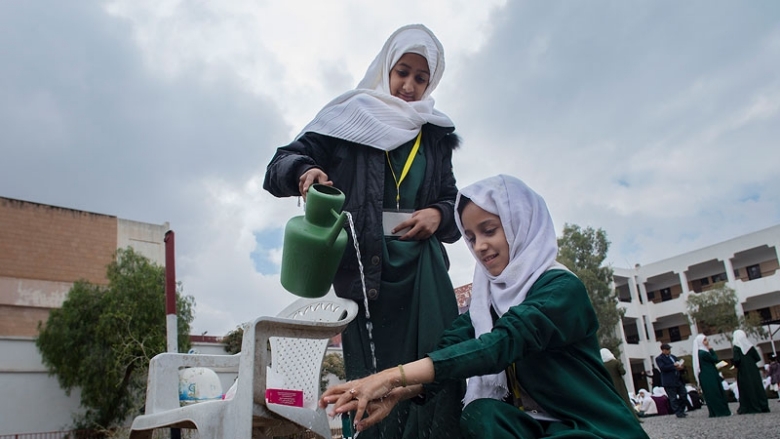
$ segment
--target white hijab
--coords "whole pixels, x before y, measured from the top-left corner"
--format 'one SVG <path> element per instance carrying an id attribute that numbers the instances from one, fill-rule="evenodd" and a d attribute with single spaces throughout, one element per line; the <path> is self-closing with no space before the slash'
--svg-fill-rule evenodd
<path id="1" fill-rule="evenodd" d="M 701 370 L 698 352 L 701 350 L 709 353 L 709 349 L 705 346 L 704 347 L 703 340 L 707 337 L 703 334 L 698 334 L 694 340 L 693 345 L 692 353 L 693 361 L 693 368 L 695 377 L 700 387 L 699 376 Z"/>
<path id="2" fill-rule="evenodd" d="M 600 351 L 602 361 L 605 363 L 612 360 L 616 360 L 615 356 L 614 356 L 610 350 L 606 348 L 602 348 Z"/>
<path id="3" fill-rule="evenodd" d="M 462 197 L 467 197 L 477 206 L 499 217 L 510 249 L 509 263 L 500 275 L 492 276 L 481 263 L 476 264 L 473 280 L 470 314 L 476 338 L 491 331 L 493 327 L 491 308 L 502 317 L 510 308 L 523 302 L 535 281 L 546 271 L 552 268 L 567 269 L 555 261 L 558 252 L 557 241 L 552 220 L 544 199 L 519 180 L 511 176 L 499 175 L 475 183 L 460 190 L 454 206 L 459 206 Z M 503 399 L 508 391 L 505 372 L 469 378 L 464 406 L 476 399 L 484 398 Z M 464 233 L 460 216 L 456 213 L 455 218 L 459 230 Z M 479 259 L 469 244 L 469 249 L 478 261 Z"/>
<path id="4" fill-rule="evenodd" d="M 423 25 L 414 24 L 401 27 L 390 36 L 356 88 L 337 97 L 325 106 L 301 132 L 298 137 L 307 132 L 313 132 L 354 142 L 387 151 L 392 150 L 415 138 L 424 124 L 429 123 L 443 127 L 455 127 L 448 116 L 434 108 L 435 102 L 431 95 L 442 78 L 445 66 L 443 46 L 432 32 Z M 430 73 L 429 84 L 419 101 L 407 102 L 391 95 L 389 78 L 391 70 L 405 53 L 416 53 L 426 58 Z"/>
<path id="5" fill-rule="evenodd" d="M 742 330 L 738 329 L 733 332 L 733 338 L 732 342 L 734 346 L 738 346 L 745 356 L 749 350 L 754 346 L 747 337 L 746 333 Z"/>

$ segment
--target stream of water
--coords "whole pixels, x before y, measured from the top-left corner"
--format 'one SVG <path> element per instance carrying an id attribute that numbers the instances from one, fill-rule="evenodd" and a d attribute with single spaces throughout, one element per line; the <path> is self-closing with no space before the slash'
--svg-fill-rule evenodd
<path id="1" fill-rule="evenodd" d="M 373 326 L 370 314 L 364 274 L 362 260 L 355 228 L 351 213 L 347 211 L 346 214 L 356 252 L 362 288 L 366 320 L 366 327 L 368 334 L 373 366 L 372 373 L 376 373 L 377 369 L 375 350 L 375 346 L 372 334 Z"/>

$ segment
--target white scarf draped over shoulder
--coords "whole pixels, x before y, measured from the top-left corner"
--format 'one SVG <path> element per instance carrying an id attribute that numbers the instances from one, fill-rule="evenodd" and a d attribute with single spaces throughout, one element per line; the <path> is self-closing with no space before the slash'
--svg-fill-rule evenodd
<path id="1" fill-rule="evenodd" d="M 554 268 L 567 269 L 556 261 L 558 247 L 553 222 L 543 198 L 517 178 L 504 175 L 499 175 L 475 183 L 460 190 L 457 196 L 455 206 L 460 206 L 462 196 L 466 197 L 477 206 L 499 217 L 509 246 L 509 263 L 499 276 L 492 276 L 481 263 L 477 262 L 473 278 L 471 306 L 469 310 L 476 338 L 493 330 L 492 308 L 500 318 L 512 307 L 521 304 L 536 280 L 546 271 Z M 469 378 L 464 405 L 481 398 L 503 399 L 508 391 L 505 372 Z M 461 232 L 465 236 L 460 216 L 455 214 L 456 223 Z M 470 244 L 466 242 L 475 259 L 479 261 Z"/>
<path id="2" fill-rule="evenodd" d="M 429 123 L 442 127 L 455 127 L 448 116 L 434 108 L 435 100 L 430 96 L 442 78 L 445 66 L 443 46 L 428 28 L 418 23 L 401 27 L 390 36 L 356 88 L 337 97 L 327 104 L 299 134 L 298 138 L 307 132 L 314 132 L 387 151 L 393 150 L 415 138 L 424 124 Z M 407 102 L 390 94 L 390 71 L 405 53 L 419 54 L 427 60 L 430 73 L 429 84 L 419 101 Z"/>
<path id="3" fill-rule="evenodd" d="M 696 380 L 700 387 L 699 375 L 701 371 L 699 356 L 699 350 L 709 353 L 709 349 L 703 344 L 703 342 L 706 336 L 703 334 L 698 334 L 695 338 L 693 343 L 692 352 L 693 367 L 694 373 Z"/>
<path id="4" fill-rule="evenodd" d="M 749 340 L 746 334 L 743 330 L 738 329 L 733 332 L 733 337 L 732 342 L 734 346 L 738 346 L 742 352 L 743 355 L 746 355 L 749 350 L 753 348 L 753 344 Z"/>
<path id="5" fill-rule="evenodd" d="M 609 361 L 616 360 L 616 358 L 612 352 L 608 349 L 603 347 L 600 351 L 601 358 L 604 363 L 608 362 Z"/>

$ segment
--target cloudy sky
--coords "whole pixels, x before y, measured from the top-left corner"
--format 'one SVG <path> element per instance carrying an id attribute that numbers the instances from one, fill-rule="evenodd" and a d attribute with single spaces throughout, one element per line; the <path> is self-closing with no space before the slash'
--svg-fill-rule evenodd
<path id="1" fill-rule="evenodd" d="M 397 0 L 392 2 L 259 0 L 219 2 L 156 0 L 73 1 L 0 1 L 0 196 L 107 214 L 157 224 L 168 222 L 176 233 L 177 273 L 185 291 L 197 301 L 193 332 L 222 335 L 255 316 L 273 314 L 296 298 L 279 285 L 282 232 L 287 219 L 303 213 L 296 199 L 276 199 L 261 189 L 264 170 L 276 147 L 287 144 L 328 100 L 355 86 L 387 37 L 402 24 L 423 23 L 435 32 L 446 48 L 447 70 L 434 96 L 438 107 L 454 120 L 465 144 L 454 156 L 454 171 L 461 186 L 500 172 L 519 176 L 546 198 L 559 234 L 566 223 L 605 229 L 612 244 L 607 262 L 618 268 L 650 263 L 780 223 L 780 1 L 605 1 Z M 448 247 L 453 263 L 450 273 L 456 286 L 470 282 L 474 264 L 462 241 Z"/>

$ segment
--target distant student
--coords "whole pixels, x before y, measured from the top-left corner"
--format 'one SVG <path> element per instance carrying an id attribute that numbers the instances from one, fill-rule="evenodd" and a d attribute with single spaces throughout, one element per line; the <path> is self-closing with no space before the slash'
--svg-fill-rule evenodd
<path id="1" fill-rule="evenodd" d="M 640 389 L 638 393 L 638 402 L 637 407 L 638 416 L 641 417 L 653 416 L 658 414 L 658 410 L 655 402 L 652 398 L 650 394 L 644 389 Z"/>
<path id="2" fill-rule="evenodd" d="M 723 379 L 718 371 L 716 366 L 719 362 L 718 358 L 713 349 L 710 348 L 708 339 L 703 333 L 696 336 L 693 345 L 693 351 L 694 373 L 701 389 L 709 412 L 709 417 L 715 417 L 730 416 L 731 414 L 722 384 Z"/>
<path id="3" fill-rule="evenodd" d="M 737 382 L 739 398 L 739 406 L 737 414 L 758 413 L 765 413 L 770 411 L 766 394 L 758 367 L 756 365 L 761 359 L 757 351 L 753 345 L 748 339 L 746 333 L 742 330 L 734 330 L 732 339 L 733 345 L 733 356 L 732 363 L 737 369 Z"/>

